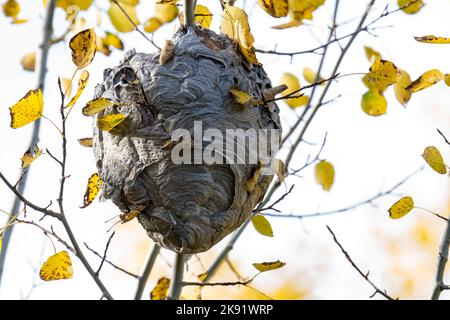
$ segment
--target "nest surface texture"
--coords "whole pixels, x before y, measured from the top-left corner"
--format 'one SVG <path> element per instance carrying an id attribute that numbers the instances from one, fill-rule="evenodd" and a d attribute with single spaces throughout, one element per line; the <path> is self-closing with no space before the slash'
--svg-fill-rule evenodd
<path id="1" fill-rule="evenodd" d="M 171 158 L 172 146 L 168 148 L 167 143 L 175 129 L 193 130 L 195 121 L 202 121 L 202 130 L 213 128 L 223 132 L 227 129 L 280 129 L 278 108 L 274 102 L 254 106 L 244 107 L 235 102 L 229 92 L 232 87 L 244 91 L 255 97 L 262 97 L 263 90 L 271 88 L 271 84 L 261 65 L 248 64 L 227 36 L 199 28 L 180 28 L 172 38 L 173 50 L 167 62 L 160 64 L 160 53 L 147 54 L 128 51 L 119 66 L 104 71 L 104 81 L 96 87 L 95 96 L 107 98 L 116 103 L 94 116 L 94 120 L 101 116 L 117 113 L 127 116 L 126 120 L 110 131 L 101 131 L 94 124 L 93 147 L 99 174 L 103 181 L 101 197 L 112 200 L 123 212 L 141 210 L 138 219 L 150 237 L 161 246 L 179 253 L 191 254 L 206 251 L 242 224 L 263 197 L 273 177 L 261 175 L 250 192 L 246 186 L 258 169 L 258 164 L 174 164 Z"/>

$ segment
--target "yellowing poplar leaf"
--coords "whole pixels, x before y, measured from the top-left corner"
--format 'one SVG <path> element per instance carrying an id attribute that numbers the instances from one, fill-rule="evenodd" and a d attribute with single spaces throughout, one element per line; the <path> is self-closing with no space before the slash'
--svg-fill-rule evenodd
<path id="1" fill-rule="evenodd" d="M 280 82 L 288 87 L 285 91 L 282 92 L 282 95 L 285 96 L 293 92 L 295 92 L 293 95 L 296 96 L 296 95 L 300 95 L 302 93 L 296 91 L 300 90 L 301 88 L 299 79 L 294 75 L 291 73 L 284 73 L 281 78 Z M 301 97 L 284 99 L 283 101 L 291 108 L 295 108 L 306 105 L 308 102 L 308 97 L 304 96 L 299 96 Z"/>
<path id="2" fill-rule="evenodd" d="M 158 281 L 156 285 L 151 292 L 150 295 L 151 300 L 166 300 L 168 295 L 168 291 L 170 286 L 170 279 L 165 277 L 161 277 Z"/>
<path id="3" fill-rule="evenodd" d="M 422 155 L 422 156 L 429 166 L 435 171 L 440 174 L 446 174 L 447 172 L 447 168 L 445 164 L 442 156 L 440 152 L 436 147 L 432 146 L 427 146 L 429 147 L 426 147 Z"/>
<path id="4" fill-rule="evenodd" d="M 3 2 L 2 8 L 3 12 L 6 17 L 10 17 L 13 18 L 17 17 L 20 12 L 20 4 L 15 0 L 7 0 L 4 4 Z"/>
<path id="5" fill-rule="evenodd" d="M 208 274 L 209 273 L 206 272 L 202 273 L 198 275 L 197 276 L 198 279 L 203 282 L 206 278 L 207 278 Z M 1 237 L 0 239 L 1 241 Z M 1 245 L 1 242 L 0 244 Z M 1 247 L 0 248 L 1 250 Z"/>
<path id="6" fill-rule="evenodd" d="M 69 46 L 72 51 L 72 60 L 75 65 L 80 69 L 87 67 L 91 63 L 94 58 L 96 51 L 96 35 L 93 28 L 87 29 L 80 32 L 70 39 Z"/>
<path id="7" fill-rule="evenodd" d="M 416 41 L 424 43 L 439 44 L 450 44 L 450 38 L 444 37 L 439 37 L 432 35 L 425 35 L 427 36 L 415 37 L 414 37 Z"/>
<path id="8" fill-rule="evenodd" d="M 194 13 L 194 20 L 196 24 L 200 24 L 203 28 L 208 29 L 209 29 L 212 21 L 212 14 L 209 9 L 205 6 L 201 5 L 196 5 Z"/>
<path id="9" fill-rule="evenodd" d="M 91 116 L 98 113 L 103 110 L 113 105 L 113 102 L 112 102 L 108 99 L 101 97 L 100 97 L 93 100 L 89 101 L 86 105 L 82 110 L 82 114 L 86 116 Z"/>
<path id="10" fill-rule="evenodd" d="M 392 62 L 385 60 L 376 60 L 372 65 L 369 71 L 371 71 L 367 75 L 367 81 L 375 87 L 381 89 L 381 90 L 388 86 L 393 84 L 398 81 L 400 75 L 400 71 Z"/>
<path id="11" fill-rule="evenodd" d="M 421 0 L 416 1 L 414 0 L 397 0 L 397 1 L 399 8 L 402 8 L 402 12 L 403 11 L 408 14 L 414 14 L 418 12 L 424 5 L 423 1 Z"/>
<path id="12" fill-rule="evenodd" d="M 325 0 L 288 0 L 289 12 L 290 17 L 294 20 L 302 20 L 304 19 L 309 20 L 313 20 L 313 13 L 316 9 L 324 4 Z"/>
<path id="13" fill-rule="evenodd" d="M 394 219 L 398 219 L 401 218 L 407 214 L 413 209 L 414 209 L 414 203 L 413 199 L 409 196 L 407 196 L 402 198 L 392 205 L 388 211 L 389 213 L 390 218 Z"/>
<path id="14" fill-rule="evenodd" d="M 162 24 L 161 23 L 157 18 L 151 17 L 153 18 L 148 19 L 144 24 L 144 31 L 148 33 L 152 33 L 159 29 Z"/>
<path id="15" fill-rule="evenodd" d="M 255 51 L 253 47 L 254 39 L 252 35 L 250 30 L 250 26 L 248 22 L 248 17 L 244 10 L 237 7 L 231 6 L 227 4 L 224 9 L 221 26 L 221 32 L 227 35 L 232 39 L 238 42 L 240 51 L 248 61 L 252 63 L 257 64 L 258 62 Z"/>
<path id="16" fill-rule="evenodd" d="M 275 159 L 275 171 L 278 178 L 280 184 L 283 183 L 287 175 L 286 167 L 284 162 L 283 161 L 279 159 Z"/>
<path id="17" fill-rule="evenodd" d="M 267 13 L 273 17 L 277 18 L 284 17 L 288 14 L 288 1 L 286 0 L 258 0 L 257 2 L 260 7 Z"/>
<path id="18" fill-rule="evenodd" d="M 84 90 L 84 89 L 86 86 L 89 78 L 89 74 L 87 70 L 83 70 L 80 76 L 78 83 L 78 88 L 76 93 L 65 107 L 66 108 L 73 106 L 81 95 Z"/>
<path id="19" fill-rule="evenodd" d="M 258 271 L 263 272 L 269 271 L 281 268 L 285 266 L 287 264 L 278 260 L 276 261 L 270 262 L 254 263 L 252 264 Z"/>
<path id="20" fill-rule="evenodd" d="M 251 193 L 253 191 L 257 184 L 261 175 L 261 169 L 259 166 L 255 171 L 251 179 L 246 182 L 246 188 L 247 192 Z"/>
<path id="21" fill-rule="evenodd" d="M 270 222 L 262 215 L 255 215 L 251 220 L 254 227 L 256 231 L 262 235 L 269 237 L 273 237 L 273 231 Z"/>
<path id="22" fill-rule="evenodd" d="M 123 50 L 124 46 L 122 41 L 119 37 L 119 36 L 110 32 L 106 31 L 105 34 L 105 36 L 102 41 L 104 46 L 111 46 L 117 49 L 122 50 Z"/>
<path id="23" fill-rule="evenodd" d="M 375 89 L 371 89 L 362 96 L 361 105 L 362 110 L 367 114 L 371 116 L 379 116 L 385 114 L 387 110 L 387 102 L 385 98 L 382 93 Z"/>
<path id="24" fill-rule="evenodd" d="M 105 131 L 109 131 L 111 130 L 122 122 L 126 119 L 126 116 L 125 116 L 121 114 L 111 114 L 107 115 L 101 116 L 97 118 L 97 127 L 101 130 Z"/>
<path id="25" fill-rule="evenodd" d="M 10 108 L 10 112 L 11 120 L 10 126 L 15 129 L 26 125 L 38 119 L 42 116 L 44 102 L 41 90 L 33 90 L 29 91 L 26 95 Z"/>
<path id="26" fill-rule="evenodd" d="M 90 205 L 95 199 L 101 189 L 102 185 L 102 181 L 98 174 L 99 173 L 93 173 L 88 180 L 88 182 L 85 193 L 83 202 L 83 206 L 80 208 L 84 208 Z"/>
<path id="27" fill-rule="evenodd" d="M 334 182 L 335 171 L 333 166 L 330 162 L 323 160 L 316 164 L 315 169 L 315 176 L 316 182 L 322 186 L 323 190 L 328 191 L 330 190 Z"/>
<path id="28" fill-rule="evenodd" d="M 36 58 L 36 52 L 31 52 L 26 54 L 21 58 L 20 62 L 24 70 L 29 71 L 33 71 L 35 70 Z"/>
<path id="29" fill-rule="evenodd" d="M 91 138 L 82 138 L 78 139 L 79 144 L 84 147 L 92 147 L 93 145 L 93 139 Z"/>
<path id="30" fill-rule="evenodd" d="M 56 6 L 61 8 L 65 10 L 66 12 L 71 6 L 75 6 L 82 10 L 87 10 L 92 4 L 94 0 L 57 0 L 56 2 Z"/>
<path id="31" fill-rule="evenodd" d="M 372 48 L 367 46 L 364 46 L 365 53 L 368 60 L 373 63 L 374 62 L 377 60 L 381 60 L 382 58 L 380 53 Z"/>
<path id="32" fill-rule="evenodd" d="M 260 104 L 263 102 L 261 100 L 254 97 L 243 91 L 236 89 L 230 89 L 230 93 L 232 96 L 235 102 L 244 106 L 250 106 Z"/>
<path id="33" fill-rule="evenodd" d="M 316 80 L 317 75 L 315 71 L 308 67 L 305 67 L 303 70 L 303 77 L 308 83 L 313 84 L 317 82 L 318 82 L 323 81 L 323 80 L 324 79 L 319 76 L 317 79 L 317 81 Z"/>
<path id="34" fill-rule="evenodd" d="M 124 2 L 119 2 L 121 8 L 115 3 L 111 1 L 111 5 L 108 11 L 108 15 L 113 25 L 117 31 L 124 33 L 130 32 L 134 30 L 135 26 L 130 22 L 129 17 L 133 21 L 135 25 L 139 25 L 139 22 L 135 8 L 135 6 L 128 4 Z M 125 11 L 127 15 L 122 12 L 121 7 Z"/>
<path id="35" fill-rule="evenodd" d="M 41 155 L 42 155 L 42 150 L 39 149 L 37 145 L 34 148 L 33 152 L 29 149 L 26 150 L 21 159 L 22 163 L 21 164 L 21 169 L 23 169 L 31 165 L 31 163 L 35 160 Z"/>
<path id="36" fill-rule="evenodd" d="M 447 86 L 450 86 L 450 74 L 448 73 L 444 75 L 444 81 Z"/>
<path id="37" fill-rule="evenodd" d="M 442 80 L 443 80 L 444 76 L 442 72 L 436 69 L 433 69 L 428 71 L 424 73 L 417 79 L 410 84 L 406 89 L 408 92 L 413 93 L 420 91 L 434 85 L 435 84 Z"/>
<path id="38" fill-rule="evenodd" d="M 70 79 L 64 77 L 60 77 L 61 84 L 61 88 L 63 92 L 64 92 L 66 96 L 70 96 L 71 94 L 72 84 Z"/>
<path id="39" fill-rule="evenodd" d="M 411 97 L 411 93 L 405 89 L 411 84 L 411 79 L 409 75 L 406 71 L 400 69 L 401 75 L 399 79 L 396 83 L 395 82 L 394 89 L 395 95 L 398 101 L 404 106 L 408 103 Z"/>
<path id="40" fill-rule="evenodd" d="M 69 255 L 67 251 L 61 251 L 49 257 L 45 263 L 41 267 L 39 275 L 41 280 L 48 281 L 67 279 L 72 278 L 73 274 L 72 262 Z"/>
<path id="41" fill-rule="evenodd" d="M 106 46 L 103 41 L 104 39 L 100 37 L 96 37 L 96 51 L 101 53 L 105 55 L 105 56 L 109 56 L 111 53 L 112 52 L 108 45 Z"/>
<path id="42" fill-rule="evenodd" d="M 290 28 L 295 27 L 297 27 L 303 24 L 303 22 L 299 20 L 292 20 L 288 22 L 278 25 L 271 27 L 273 29 L 281 30 Z"/>
<path id="43" fill-rule="evenodd" d="M 163 24 L 168 23 L 174 20 L 178 15 L 178 8 L 176 5 L 172 4 L 157 4 L 159 3 L 155 4 L 155 14 L 157 19 Z"/>

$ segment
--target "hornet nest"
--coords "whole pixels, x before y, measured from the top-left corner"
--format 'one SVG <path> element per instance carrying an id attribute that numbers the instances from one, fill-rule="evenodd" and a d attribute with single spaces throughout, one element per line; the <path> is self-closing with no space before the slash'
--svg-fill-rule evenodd
<path id="1" fill-rule="evenodd" d="M 237 88 L 261 99 L 273 87 L 261 65 L 251 64 L 239 53 L 235 43 L 227 37 L 202 28 L 182 27 L 177 31 L 172 40 L 166 42 L 166 50 L 156 53 L 137 53 L 133 50 L 126 53 L 123 61 L 116 67 L 104 70 L 104 81 L 96 87 L 95 96 L 110 99 L 114 104 L 93 117 L 116 113 L 126 115 L 126 120 L 110 131 L 101 131 L 94 125 L 93 148 L 100 177 L 103 181 L 102 197 L 113 201 L 122 212 L 141 211 L 137 218 L 151 238 L 161 246 L 179 253 L 190 254 L 206 251 L 242 224 L 250 215 L 253 209 L 262 199 L 272 179 L 272 175 L 254 176 L 260 164 L 174 164 L 171 158 L 172 145 L 167 146 L 175 129 L 193 130 L 195 121 L 202 121 L 203 130 L 213 128 L 225 133 L 226 129 L 280 129 L 279 110 L 274 102 L 260 102 L 256 105 L 244 107 L 234 101 L 229 89 Z M 256 183 L 249 189 L 247 183 L 253 179 Z M 269 144 L 269 154 L 276 152 Z"/>

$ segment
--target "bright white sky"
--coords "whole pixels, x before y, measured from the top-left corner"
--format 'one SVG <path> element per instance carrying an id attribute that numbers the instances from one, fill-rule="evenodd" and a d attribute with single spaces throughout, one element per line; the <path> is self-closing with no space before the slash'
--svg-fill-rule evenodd
<path id="1" fill-rule="evenodd" d="M 250 227 L 243 235 L 231 255 L 243 275 L 253 275 L 251 263 L 281 259 L 288 263 L 284 269 L 259 276 L 254 285 L 265 293 L 295 277 L 298 288 L 308 288 L 308 298 L 366 299 L 372 292 L 371 288 L 353 270 L 332 241 L 324 225 L 330 225 L 346 248 L 364 270 L 370 269 L 374 281 L 395 294 L 403 288 L 398 279 L 421 270 L 426 276 L 419 279 L 407 297 L 427 298 L 431 292 L 435 259 L 444 224 L 419 210 L 398 221 L 389 220 L 386 209 L 402 195 L 412 195 L 418 206 L 447 215 L 448 207 L 449 179 L 427 168 L 398 190 L 398 194 L 376 202 L 378 207 L 364 206 L 348 213 L 302 221 L 270 218 L 276 237 L 264 238 Z M 344 207 L 360 201 L 390 187 L 424 164 L 420 156 L 427 145 L 436 145 L 446 160 L 450 159 L 450 150 L 436 132 L 437 127 L 450 136 L 449 88 L 442 83 L 414 95 L 406 110 L 395 99 L 392 88 L 387 91 L 388 115 L 376 118 L 367 117 L 360 109 L 360 99 L 365 90 L 358 75 L 345 77 L 332 85 L 327 98 L 341 97 L 321 110 L 306 135 L 306 139 L 317 146 L 301 145 L 292 166 L 297 168 L 302 166 L 308 154 L 314 155 L 327 131 L 328 140 L 322 156 L 334 164 L 336 171 L 336 180 L 331 193 L 325 193 L 315 184 L 312 168 L 304 172 L 304 178 L 288 178 L 288 185 L 295 183 L 294 191 L 278 208 L 287 213 L 308 213 Z M 364 54 L 363 46 L 368 45 L 381 52 L 384 58 L 390 60 L 416 78 L 424 71 L 436 68 L 450 73 L 450 46 L 419 44 L 412 36 L 432 34 L 450 36 L 450 0 L 427 0 L 427 5 L 419 14 L 412 16 L 400 12 L 378 21 L 377 37 L 361 33 L 338 71 L 342 74 L 366 72 L 370 65 Z M 14 182 L 19 172 L 20 158 L 28 144 L 32 126 L 14 130 L 9 127 L 9 107 L 35 85 L 36 75 L 22 71 L 19 61 L 25 53 L 35 50 L 40 42 L 43 10 L 41 1 L 20 0 L 23 10 L 21 17 L 31 19 L 24 25 L 11 25 L 4 17 L 0 18 L 0 32 L 4 45 L 2 49 L 0 88 L 1 105 L 0 110 L 0 170 Z M 91 136 L 91 120 L 81 116 L 80 107 L 92 98 L 95 84 L 101 81 L 103 68 L 117 64 L 123 53 L 115 50 L 109 58 L 99 53 L 89 68 L 90 80 L 71 117 L 69 124 L 69 178 L 66 190 L 66 205 L 69 218 L 78 239 L 103 252 L 109 224 L 103 222 L 119 213 L 111 203 L 95 203 L 87 209 L 80 209 L 87 177 L 96 170 L 92 150 L 78 146 L 77 138 Z M 280 23 L 248 0 L 246 6 L 257 48 L 290 51 L 310 49 L 324 42 L 335 1 L 329 0 L 316 12 L 314 20 L 301 27 L 283 31 L 274 30 L 269 27 Z M 53 251 L 51 244 L 39 231 L 27 226 L 18 226 L 15 231 L 9 253 L 0 299 L 19 298 L 27 293 L 37 274 L 35 270 Z M 137 274 L 151 242 L 136 222 L 118 227 L 109 257 Z M 76 257 L 72 257 L 75 271 L 74 279 L 41 285 L 32 292 L 31 298 L 60 299 L 98 299 L 100 294 Z M 70 77 L 74 69 L 68 46 L 65 42 L 51 49 L 45 96 L 45 115 L 58 121 L 59 100 L 56 82 L 58 76 Z M 38 204 L 45 205 L 55 197 L 60 171 L 46 155 L 34 163 L 26 195 Z M 274 85 L 287 70 L 299 76 L 304 67 L 317 67 L 319 55 L 303 55 L 293 58 L 258 54 Z M 135 281 L 105 266 L 102 276 L 115 298 L 132 298 Z M 340 36 L 352 31 L 368 1 L 342 0 L 338 23 L 347 22 L 338 31 Z M 40 146 L 58 152 L 60 143 L 56 130 L 44 120 Z M 433 247 L 419 247 L 413 244 L 413 232 L 419 223 L 432 230 Z M 137 33 L 122 35 L 127 49 L 135 48 L 139 51 L 152 52 L 154 48 Z M 198 0 L 214 13 L 212 29 L 217 31 L 220 21 L 219 1 Z M 339 46 L 333 46 L 326 61 L 324 77 L 328 77 L 340 52 Z M 281 114 L 285 128 L 295 121 L 296 113 L 280 102 Z M 160 44 L 174 32 L 177 22 L 163 27 L 156 33 L 155 40 Z M 0 184 L 0 209 L 10 210 L 12 194 Z M 397 1 L 378 0 L 369 21 L 380 15 L 387 3 L 392 11 Z M 143 21 L 153 14 L 153 1 L 144 0 L 138 17 Z M 63 11 L 57 10 L 55 32 L 60 35 L 65 28 Z M 157 273 L 151 279 L 148 290 L 155 282 L 158 275 L 170 276 L 170 271 L 160 262 Z M 94 9 L 86 16 L 89 26 L 95 26 L 96 14 Z M 425 272 L 420 250 L 425 250 L 429 261 Z M 55 221 L 47 218 L 47 226 L 53 224 L 57 232 L 64 234 Z M 95 1 L 99 8 L 108 8 L 108 0 Z M 393 261 L 391 246 L 398 248 L 399 257 Z M 106 30 L 113 30 L 105 15 L 102 23 Z M 95 267 L 99 260 L 88 253 L 89 258 Z M 226 240 L 212 250 L 218 252 Z M 202 259 L 210 261 L 211 255 L 205 254 Z M 171 260 L 171 253 L 163 252 L 164 256 Z M 29 210 L 29 217 L 40 217 Z M 244 1 L 237 1 L 236 5 L 242 6 Z M 56 244 L 58 251 L 64 248 Z"/>

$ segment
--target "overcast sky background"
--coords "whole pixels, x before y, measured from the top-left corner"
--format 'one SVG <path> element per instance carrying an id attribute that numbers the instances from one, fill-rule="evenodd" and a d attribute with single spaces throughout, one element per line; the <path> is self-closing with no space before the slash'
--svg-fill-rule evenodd
<path id="1" fill-rule="evenodd" d="M 447 216 L 449 205 L 449 179 L 426 167 L 393 195 L 376 201 L 377 206 L 367 205 L 346 213 L 304 220 L 270 218 L 275 234 L 274 238 L 262 237 L 250 226 L 241 237 L 230 256 L 245 277 L 255 274 L 252 263 L 279 259 L 287 263 L 286 268 L 260 275 L 254 282 L 254 287 L 270 296 L 281 297 L 280 290 L 293 293 L 292 297 L 310 298 L 367 299 L 373 291 L 350 266 L 332 240 L 325 226 L 331 226 L 342 243 L 363 270 L 369 270 L 372 280 L 393 295 L 402 298 L 428 298 L 431 294 L 440 241 L 445 223 L 418 209 L 403 219 L 389 220 L 387 208 L 403 195 L 411 195 L 419 206 Z M 435 144 L 450 163 L 450 149 L 436 132 L 437 127 L 450 137 L 449 88 L 442 83 L 414 95 L 405 110 L 396 100 L 392 88 L 387 90 L 388 114 L 375 118 L 365 115 L 360 109 L 360 98 L 366 90 L 357 74 L 340 79 L 332 85 L 326 100 L 341 96 L 321 109 L 304 138 L 314 145 L 301 144 L 291 168 L 301 168 L 309 154 L 315 155 L 326 132 L 329 138 L 321 157 L 333 162 L 336 172 L 335 184 L 329 193 L 323 192 L 314 180 L 313 168 L 303 171 L 303 178 L 288 178 L 288 187 L 295 183 L 294 192 L 277 207 L 285 213 L 310 213 L 346 207 L 388 189 L 424 164 L 421 154 L 426 146 Z M 450 37 L 450 0 L 428 0 L 426 6 L 416 16 L 398 12 L 377 22 L 376 38 L 364 32 L 357 38 L 339 70 L 343 74 L 367 72 L 370 65 L 365 56 L 363 46 L 367 45 L 381 52 L 382 56 L 408 72 L 413 80 L 429 69 L 439 68 L 443 72 L 450 72 L 450 45 L 429 45 L 416 42 L 412 36 L 432 34 Z M 3 45 L 0 62 L 0 169 L 12 182 L 18 178 L 21 157 L 28 144 L 32 126 L 14 130 L 9 127 L 9 108 L 36 84 L 36 75 L 22 70 L 19 61 L 23 55 L 36 49 L 40 43 L 44 11 L 41 1 L 19 0 L 23 8 L 20 18 L 31 18 L 27 24 L 11 25 L 5 17 L 0 17 L 0 33 Z M 95 202 L 88 209 L 80 210 L 87 179 L 96 170 L 92 150 L 78 145 L 77 138 L 92 136 L 91 119 L 81 116 L 81 107 L 92 98 L 95 84 L 102 81 L 102 69 L 118 64 L 123 53 L 115 49 L 109 58 L 98 53 L 89 68 L 90 80 L 69 121 L 69 155 L 68 172 L 71 176 L 67 183 L 65 201 L 69 220 L 78 239 L 101 252 L 108 237 L 106 221 L 120 212 L 109 202 Z M 51 244 L 42 233 L 32 227 L 19 225 L 15 228 L 0 295 L 0 300 L 25 297 L 34 282 L 39 285 L 30 294 L 31 299 L 98 299 L 101 295 L 80 262 L 72 255 L 74 279 L 43 284 L 39 279 L 38 270 L 43 261 L 54 252 Z M 257 48 L 285 51 L 305 50 L 322 44 L 326 39 L 335 1 L 329 0 L 315 12 L 315 19 L 300 27 L 282 31 L 270 29 L 282 21 L 270 17 L 250 0 L 245 2 Z M 117 227 L 108 258 L 132 272 L 138 273 L 152 244 L 137 221 Z M 44 115 L 58 121 L 60 101 L 57 88 L 57 76 L 70 77 L 74 69 L 67 43 L 61 43 L 51 48 L 45 95 Z M 57 195 L 59 169 L 48 156 L 43 156 L 34 163 L 26 192 L 28 198 L 44 206 Z M 283 72 L 289 71 L 300 77 L 304 67 L 316 68 L 321 56 L 313 54 L 298 56 L 294 58 L 257 54 L 273 83 L 277 84 Z M 114 297 L 127 299 L 133 297 L 136 281 L 105 265 L 101 275 Z M 344 35 L 353 31 L 368 1 L 341 0 L 338 23 L 342 23 L 337 35 Z M 202 298 L 261 298 L 257 293 L 237 287 L 205 290 Z M 60 143 L 57 131 L 44 119 L 39 146 L 59 153 Z M 146 298 L 159 276 L 171 276 L 171 271 L 164 260 L 171 262 L 173 255 L 164 249 L 144 294 Z M 137 32 L 121 35 L 127 49 L 135 48 L 142 52 L 154 52 L 152 46 Z M 214 15 L 211 29 L 219 31 L 221 9 L 218 1 L 198 0 L 200 4 L 206 4 Z M 285 131 L 302 110 L 293 110 L 280 102 L 281 115 Z M 329 76 L 341 49 L 336 44 L 330 50 L 322 76 Z M 155 35 L 155 41 L 160 44 L 172 35 L 179 24 L 175 22 L 161 28 Z M 396 1 L 377 0 L 368 22 L 379 16 L 388 3 L 390 11 L 396 8 Z M 10 210 L 13 197 L 4 185 L 0 183 L 0 209 Z M 153 15 L 153 1 L 143 0 L 138 15 L 142 22 Z M 206 267 L 226 242 L 226 238 L 208 253 L 199 255 Z M 65 29 L 63 10 L 57 9 L 55 33 L 60 35 Z M 94 9 L 82 15 L 88 20 L 87 27 L 95 26 L 97 13 Z M 57 222 L 48 217 L 43 223 L 65 237 Z M 193 257 L 190 261 L 192 273 L 201 273 L 201 263 Z M 232 274 L 224 270 L 215 280 L 235 281 Z M 114 31 L 103 12 L 102 26 L 105 30 Z M 98 8 L 108 9 L 108 0 L 95 1 Z M 95 269 L 100 259 L 86 252 Z M 28 210 L 28 218 L 40 218 L 38 214 Z M 185 296 L 195 297 L 195 290 L 189 290 Z M 242 7 L 244 2 L 238 0 L 235 4 Z M 55 243 L 58 251 L 65 248 Z M 1 223 L 7 218 L 0 214 Z"/>

